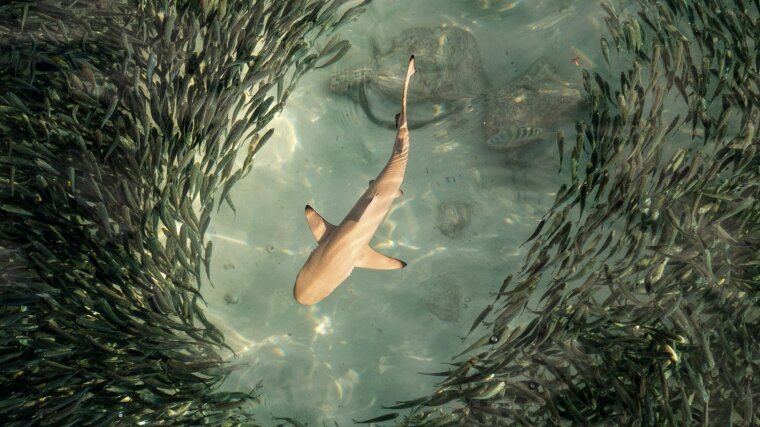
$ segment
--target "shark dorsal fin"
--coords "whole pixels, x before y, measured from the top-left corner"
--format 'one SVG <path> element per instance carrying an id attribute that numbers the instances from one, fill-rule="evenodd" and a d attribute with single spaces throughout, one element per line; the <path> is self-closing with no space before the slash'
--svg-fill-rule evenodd
<path id="1" fill-rule="evenodd" d="M 317 241 L 321 242 L 325 236 L 330 234 L 336 227 L 328 222 L 309 205 L 305 206 L 305 213 L 308 225 Z"/>
<path id="2" fill-rule="evenodd" d="M 370 247 L 366 246 L 357 261 L 355 267 L 379 270 L 390 270 L 403 268 L 407 265 L 405 262 L 382 254 L 376 251 Z"/>

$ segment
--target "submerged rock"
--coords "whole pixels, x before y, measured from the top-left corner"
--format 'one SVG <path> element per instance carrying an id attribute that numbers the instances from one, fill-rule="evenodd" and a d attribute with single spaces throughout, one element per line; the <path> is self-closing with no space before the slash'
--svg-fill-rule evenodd
<path id="1" fill-rule="evenodd" d="M 465 104 L 463 100 L 467 97 L 473 97 L 483 92 L 489 86 L 488 79 L 482 67 L 477 42 L 471 32 L 463 28 L 452 26 L 438 26 L 436 27 L 421 27 L 408 29 L 392 40 L 390 48 L 386 51 L 375 50 L 375 55 L 370 63 L 335 75 L 330 79 L 329 88 L 334 93 L 347 96 L 361 104 L 367 114 L 373 121 L 381 122 L 374 114 L 367 98 L 367 91 L 379 94 L 386 99 L 396 101 L 402 90 L 405 63 L 410 54 L 414 53 L 418 72 L 415 78 L 419 81 L 409 88 L 409 104 L 428 102 L 444 104 L 444 108 L 436 108 L 436 114 L 431 118 L 427 118 L 424 122 L 439 120 L 453 112 L 461 110 Z M 394 126 L 389 120 L 378 124 Z M 416 124 L 410 118 L 410 126 Z"/>
<path id="2" fill-rule="evenodd" d="M 227 305 L 234 305 L 239 303 L 240 301 L 240 295 L 234 292 L 229 292 L 224 295 L 224 300 Z"/>
<path id="3" fill-rule="evenodd" d="M 502 87 L 492 89 L 483 94 L 483 128 L 489 146 L 498 150 L 510 150 L 532 142 L 554 137 L 554 132 L 563 125 L 584 117 L 585 111 L 585 101 L 579 88 L 557 76 L 547 61 L 540 58 L 524 73 L 514 81 Z"/>
<path id="4" fill-rule="evenodd" d="M 409 102 L 418 106 L 411 109 L 410 127 L 418 127 L 447 118 L 456 119 L 459 112 L 478 110 L 479 123 L 483 128 L 488 145 L 498 150 L 508 150 L 545 138 L 564 124 L 578 119 L 584 111 L 584 100 L 577 84 L 572 84 L 556 75 L 547 61 L 541 58 L 514 81 L 501 87 L 492 87 L 483 68 L 476 39 L 469 30 L 453 26 L 410 28 L 392 40 L 389 50 L 385 51 L 376 48 L 374 56 L 370 63 L 335 75 L 329 80 L 329 88 L 333 93 L 348 96 L 360 105 L 370 120 L 381 126 L 394 127 L 392 120 L 382 119 L 376 112 L 382 100 L 396 100 L 402 90 L 405 61 L 412 51 L 416 56 L 419 82 L 410 88 Z M 367 95 L 380 94 L 381 101 Z M 432 107 L 421 105 L 432 102 Z M 463 124 L 457 119 L 457 127 Z"/>
<path id="5" fill-rule="evenodd" d="M 375 56 L 371 63 L 334 76 L 330 80 L 329 87 L 333 92 L 345 95 L 361 85 L 366 85 L 395 100 L 401 94 L 406 63 L 410 54 L 414 52 L 418 73 L 415 77 L 418 81 L 409 88 L 410 102 L 455 100 L 464 96 L 477 94 L 488 88 L 488 80 L 481 64 L 477 42 L 471 32 L 463 28 L 452 26 L 410 28 L 404 31 L 392 41 L 389 50 L 382 52 L 376 49 Z"/>
<path id="6" fill-rule="evenodd" d="M 440 275 L 422 284 L 424 285 L 426 306 L 429 312 L 436 316 L 439 320 L 450 322 L 458 322 L 462 307 L 463 293 L 459 286 L 443 275 Z"/>
<path id="7" fill-rule="evenodd" d="M 458 201 L 444 201 L 439 205 L 437 219 L 436 228 L 443 234 L 448 237 L 453 239 L 461 236 L 463 231 L 471 222 L 473 214 L 473 204 L 468 202 Z"/>

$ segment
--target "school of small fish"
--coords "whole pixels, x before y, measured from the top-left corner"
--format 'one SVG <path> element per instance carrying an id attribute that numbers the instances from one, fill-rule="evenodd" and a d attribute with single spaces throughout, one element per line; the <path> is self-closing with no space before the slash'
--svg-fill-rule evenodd
<path id="1" fill-rule="evenodd" d="M 561 167 L 569 177 L 557 192 L 555 202 L 526 241 L 527 255 L 521 270 L 510 274 L 494 292 L 494 299 L 474 320 L 467 336 L 480 331 L 444 371 L 426 373 L 442 379 L 429 395 L 387 406 L 390 411 L 410 410 L 397 425 L 411 426 L 580 425 L 722 425 L 758 425 L 759 361 L 760 231 L 760 140 L 756 135 L 760 114 L 759 1 L 638 1 L 638 11 L 618 12 L 609 0 L 601 2 L 608 35 L 599 42 L 610 77 L 583 69 L 585 90 L 591 109 L 588 119 L 578 122 L 571 154 Z M 393 420 L 402 414 L 388 411 L 367 423 Z M 557 144 L 561 160 L 566 134 L 557 133 Z"/>
<path id="2" fill-rule="evenodd" d="M 224 336 L 205 316 L 200 288 L 204 266 L 208 277 L 213 244 L 205 235 L 213 210 L 223 202 L 234 208 L 229 189 L 252 169 L 256 154 L 273 134 L 268 122 L 279 112 L 301 76 L 313 68 L 328 65 L 346 52 L 347 43 L 332 37 L 320 51 L 312 46 L 361 12 L 367 2 L 336 0 L 167 2 L 154 0 L 93 2 L 44 0 L 0 2 L 0 323 L 1 359 L 0 416 L 3 425 L 254 425 L 252 410 L 260 389 L 221 393 L 218 385 L 239 366 L 223 362 Z"/>

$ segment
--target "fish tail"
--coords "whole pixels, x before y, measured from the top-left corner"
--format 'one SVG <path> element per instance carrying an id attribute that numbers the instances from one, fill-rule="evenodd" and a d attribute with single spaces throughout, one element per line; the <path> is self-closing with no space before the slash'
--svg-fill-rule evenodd
<path id="1" fill-rule="evenodd" d="M 415 74 L 416 70 L 415 63 L 415 58 L 413 54 L 409 61 L 404 83 L 402 98 L 402 104 L 400 116 L 398 123 L 399 128 L 403 127 L 407 127 L 406 107 L 407 101 L 408 91 L 408 87 L 411 76 Z"/>

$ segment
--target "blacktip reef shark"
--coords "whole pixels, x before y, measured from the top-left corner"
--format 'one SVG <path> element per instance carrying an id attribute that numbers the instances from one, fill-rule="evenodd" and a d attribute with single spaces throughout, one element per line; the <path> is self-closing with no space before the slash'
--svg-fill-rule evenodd
<path id="1" fill-rule="evenodd" d="M 414 56 L 409 61 L 404 82 L 401 104 L 401 112 L 396 116 L 397 132 L 390 159 L 374 181 L 370 181 L 369 186 L 340 224 L 336 226 L 325 220 L 310 206 L 306 206 L 305 213 L 308 224 L 318 243 L 297 276 L 294 288 L 294 297 L 298 303 L 306 305 L 316 304 L 330 294 L 344 281 L 349 277 L 355 267 L 382 270 L 400 269 L 406 266 L 405 262 L 381 254 L 372 249 L 369 244 L 376 231 L 388 212 L 394 200 L 402 195 L 401 187 L 408 159 L 409 143 L 409 134 L 407 122 L 406 107 L 409 80 L 416 70 Z"/>

